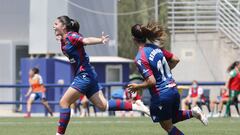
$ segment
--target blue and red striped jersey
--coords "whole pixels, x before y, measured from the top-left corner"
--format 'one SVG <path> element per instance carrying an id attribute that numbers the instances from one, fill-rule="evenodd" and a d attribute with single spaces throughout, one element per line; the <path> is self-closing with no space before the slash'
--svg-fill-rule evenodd
<path id="1" fill-rule="evenodd" d="M 165 91 L 168 90 L 169 87 L 173 87 L 171 85 L 175 82 L 173 78 L 168 64 L 161 49 L 155 45 L 153 44 L 147 44 L 143 47 L 139 48 L 139 50 L 135 58 L 135 62 L 137 66 L 140 73 L 145 79 L 152 75 L 155 77 L 156 81 L 156 85 L 153 87 L 149 89 L 152 96 L 152 97 L 156 96 Z"/>
<path id="2" fill-rule="evenodd" d="M 61 41 L 61 48 L 64 55 L 68 57 L 74 73 L 74 75 L 76 75 L 81 72 L 86 71 L 86 72 L 92 70 L 91 66 L 89 62 L 89 57 L 86 53 L 84 47 L 83 40 L 83 36 L 80 34 L 76 32 L 68 32 L 67 35 L 67 37 Z"/>

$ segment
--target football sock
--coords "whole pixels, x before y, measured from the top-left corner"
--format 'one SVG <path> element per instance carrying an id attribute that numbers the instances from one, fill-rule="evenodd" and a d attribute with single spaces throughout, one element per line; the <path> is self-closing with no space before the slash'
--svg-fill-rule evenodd
<path id="1" fill-rule="evenodd" d="M 174 126 L 173 127 L 169 133 L 167 134 L 170 135 L 184 135 L 179 129 Z"/>
<path id="2" fill-rule="evenodd" d="M 60 112 L 60 117 L 58 125 L 57 133 L 62 134 L 64 134 L 70 119 L 71 109 L 69 108 L 64 108 L 66 109 L 61 109 Z"/>

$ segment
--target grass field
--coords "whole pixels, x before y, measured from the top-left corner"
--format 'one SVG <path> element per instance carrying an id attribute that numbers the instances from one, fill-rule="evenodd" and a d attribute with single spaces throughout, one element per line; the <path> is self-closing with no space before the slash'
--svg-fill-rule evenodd
<path id="1" fill-rule="evenodd" d="M 106 117 L 102 118 L 98 117 L 97 118 L 92 117 L 88 118 L 72 118 L 66 134 L 69 135 L 168 135 L 160 127 L 158 124 L 153 124 L 149 118 L 137 117 L 139 118 L 126 118 Z M 55 133 L 57 122 L 57 118 L 32 118 L 28 119 L 20 118 L 0 118 L 0 135 L 55 135 Z M 177 124 L 177 127 L 183 131 L 187 135 L 240 135 L 240 118 L 220 118 L 218 119 L 210 119 L 207 127 L 203 126 L 200 122 L 194 119 Z"/>

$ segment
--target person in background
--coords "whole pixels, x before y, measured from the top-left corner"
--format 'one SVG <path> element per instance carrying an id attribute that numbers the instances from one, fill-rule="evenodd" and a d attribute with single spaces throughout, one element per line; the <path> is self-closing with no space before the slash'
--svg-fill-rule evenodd
<path id="1" fill-rule="evenodd" d="M 35 100 L 40 99 L 45 108 L 47 109 L 51 116 L 53 116 L 53 113 L 47 101 L 46 96 L 46 88 L 44 87 L 42 78 L 40 74 L 39 73 L 39 69 L 35 67 L 29 71 L 29 84 L 30 86 L 26 95 L 24 96 L 29 97 L 27 101 L 27 112 L 25 116 L 23 117 L 27 118 L 31 117 L 31 110 L 32 104 Z"/>
<path id="2" fill-rule="evenodd" d="M 238 96 L 240 93 L 240 61 L 236 61 L 230 65 L 227 70 L 228 74 L 229 72 L 229 77 L 228 81 L 225 86 L 225 87 L 229 89 L 229 99 L 226 105 L 226 111 L 224 116 L 227 117 L 231 116 L 230 113 L 230 105 L 234 102 L 238 102 Z M 239 114 L 238 115 L 239 117 Z"/>
<path id="3" fill-rule="evenodd" d="M 194 106 L 192 107 L 196 106 L 198 101 L 201 101 L 201 98 L 203 94 L 203 89 L 199 86 L 197 81 L 195 79 L 192 83 L 191 87 L 189 88 L 189 92 L 187 97 L 183 99 L 182 98 L 182 102 L 181 105 L 183 110 L 187 110 L 188 108 L 186 107 L 190 104 L 192 105 L 190 106 Z"/>
<path id="4" fill-rule="evenodd" d="M 209 117 L 214 117 L 212 116 L 219 117 L 221 116 L 222 108 L 223 110 L 223 105 L 227 103 L 229 99 L 229 91 L 225 88 L 221 88 L 220 91 L 220 96 L 217 96 L 217 98 L 211 101 L 210 104 L 210 112 L 208 116 Z M 217 111 L 216 109 L 217 114 L 216 115 L 212 115 L 214 114 L 215 106 L 216 105 L 217 105 L 216 107 Z"/>

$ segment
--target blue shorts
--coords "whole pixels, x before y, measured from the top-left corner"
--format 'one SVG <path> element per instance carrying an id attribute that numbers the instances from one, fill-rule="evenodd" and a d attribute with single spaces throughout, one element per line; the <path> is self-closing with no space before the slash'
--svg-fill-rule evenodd
<path id="1" fill-rule="evenodd" d="M 30 98 L 34 99 L 35 100 L 39 99 L 44 100 L 42 99 L 46 100 L 46 96 L 45 93 L 41 92 L 33 92 L 35 93 L 31 93 Z"/>
<path id="2" fill-rule="evenodd" d="M 102 87 L 98 82 L 96 79 L 97 78 L 88 74 L 90 73 L 82 72 L 84 73 L 80 73 L 76 76 L 75 77 L 71 85 L 69 86 L 77 90 L 83 94 L 87 96 L 87 98 L 89 98 L 94 94 L 100 90 L 102 89 Z"/>
<path id="3" fill-rule="evenodd" d="M 170 89 L 163 93 L 160 93 L 160 95 L 158 101 L 157 99 L 158 103 L 151 103 L 150 108 L 150 114 L 153 121 L 154 122 L 158 122 L 166 120 L 173 119 L 176 114 L 179 110 L 180 102 L 180 96 L 176 88 L 174 87 L 172 88 L 168 88 Z"/>

